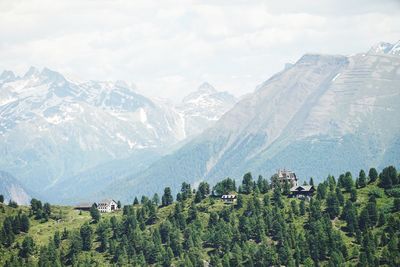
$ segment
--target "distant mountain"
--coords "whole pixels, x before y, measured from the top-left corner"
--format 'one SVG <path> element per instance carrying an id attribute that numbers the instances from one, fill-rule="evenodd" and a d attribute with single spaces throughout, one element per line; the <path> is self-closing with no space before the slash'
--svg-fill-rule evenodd
<path id="1" fill-rule="evenodd" d="M 3 171 L 0 171 L 0 194 L 2 194 L 3 195 L 5 199 L 5 203 L 8 203 L 8 201 L 12 200 L 16 202 L 20 205 L 28 205 L 31 199 L 31 197 L 27 191 L 15 177 L 8 173 Z"/>
<path id="2" fill-rule="evenodd" d="M 165 151 L 188 137 L 201 132 L 232 106 L 225 104 L 224 99 L 216 100 L 220 94 L 215 91 L 209 94 L 212 99 L 207 106 L 202 106 L 203 102 L 192 106 L 183 104 L 178 108 L 165 102 L 150 99 L 136 92 L 135 87 L 122 81 L 113 82 L 95 81 L 78 82 L 67 79 L 61 74 L 46 68 L 42 70 L 32 67 L 20 78 L 10 71 L 4 71 L 0 76 L 0 168 L 14 174 L 27 187 L 46 196 L 51 196 L 51 201 L 60 201 L 62 196 L 73 198 L 80 189 L 89 194 L 91 189 L 99 189 L 113 180 L 124 176 L 124 170 L 130 173 L 135 173 L 154 161 Z M 202 115 L 211 110 L 218 110 L 213 118 Z M 190 108 L 196 108 L 198 114 L 190 113 Z M 202 101 L 206 101 L 207 94 L 202 92 Z M 132 157 L 131 166 L 124 167 Z M 227 96 L 227 101 L 233 100 Z"/>
<path id="3" fill-rule="evenodd" d="M 385 42 L 381 42 L 375 45 L 370 49 L 369 53 L 385 54 L 390 55 L 400 55 L 400 41 L 396 42 L 398 43 L 393 44 Z"/>
<path id="4" fill-rule="evenodd" d="M 184 181 L 196 184 L 203 179 L 212 182 L 228 176 L 239 179 L 247 171 L 266 176 L 272 175 L 277 168 L 286 167 L 295 170 L 300 178 L 307 179 L 311 176 L 318 180 L 324 179 L 327 171 L 334 174 L 350 169 L 356 174 L 360 169 L 370 166 L 397 165 L 400 161 L 400 66 L 400 57 L 396 52 L 397 43 L 384 49 L 373 49 L 367 53 L 358 54 L 353 56 L 337 56 L 310 54 L 304 55 L 293 65 L 278 73 L 258 87 L 256 91 L 239 102 L 209 129 L 175 152 L 160 159 L 139 175 L 127 179 L 122 188 L 114 185 L 122 197 L 130 197 L 135 194 L 160 192 L 164 186 L 173 184 L 175 189 Z"/>
<path id="5" fill-rule="evenodd" d="M 218 92 L 213 86 L 206 82 L 205 82 L 195 91 L 184 97 L 181 104 L 176 107 L 182 113 L 185 120 L 185 131 L 190 134 L 187 136 L 193 136 L 200 133 L 205 129 L 209 127 L 223 115 L 227 111 L 232 108 L 237 101 L 235 97 L 227 92 Z"/>

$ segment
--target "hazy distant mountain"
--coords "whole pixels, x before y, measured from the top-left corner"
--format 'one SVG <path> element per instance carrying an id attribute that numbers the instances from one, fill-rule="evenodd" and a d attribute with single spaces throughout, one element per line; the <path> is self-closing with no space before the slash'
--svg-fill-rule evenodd
<path id="1" fill-rule="evenodd" d="M 0 171 L 0 194 L 2 194 L 3 195 L 5 199 L 5 203 L 8 203 L 8 201 L 12 200 L 16 202 L 20 205 L 26 205 L 30 203 L 31 197 L 27 192 L 26 190 L 17 179 L 10 174 L 6 172 L 2 171 Z"/>
<path id="2" fill-rule="evenodd" d="M 205 129 L 212 125 L 216 121 L 227 111 L 232 108 L 237 101 L 235 97 L 227 92 L 219 92 L 211 85 L 205 82 L 199 87 L 197 91 L 191 93 L 184 98 L 183 99 L 181 104 L 176 107 L 182 113 L 185 120 L 185 131 L 191 136 L 201 133 Z"/>
<path id="3" fill-rule="evenodd" d="M 264 83 L 253 93 L 240 101 L 209 129 L 175 152 L 154 163 L 144 172 L 127 180 L 123 188 L 117 187 L 122 196 L 129 197 L 135 194 L 157 191 L 161 191 L 164 186 L 173 184 L 177 188 L 183 180 L 195 184 L 202 180 L 213 181 L 229 176 L 239 179 L 246 171 L 252 171 L 255 176 L 259 174 L 270 176 L 277 168 L 286 167 L 295 170 L 300 178 L 312 176 L 316 179 L 322 179 L 327 171 L 336 174 L 348 169 L 357 172 L 362 168 L 392 164 L 397 165 L 400 161 L 400 59 L 398 52 L 399 42 L 395 45 L 376 46 L 367 53 L 350 56 L 336 56 L 308 54 L 299 59 L 295 64 L 276 74 Z"/>
<path id="4" fill-rule="evenodd" d="M 101 185 L 105 185 L 114 179 L 124 176 L 124 172 L 135 173 L 158 158 L 162 152 L 186 138 L 204 130 L 210 124 L 207 120 L 214 121 L 232 105 L 225 105 L 224 98 L 220 101 L 210 100 L 208 106 L 202 106 L 203 102 L 191 105 L 182 105 L 178 108 L 165 102 L 155 101 L 137 93 L 134 86 L 121 81 L 115 82 L 92 81 L 84 82 L 71 81 L 59 73 L 46 68 L 41 71 L 33 67 L 22 77 L 17 77 L 12 71 L 4 71 L 0 76 L 0 168 L 14 174 L 27 187 L 46 196 L 51 196 L 53 200 L 59 200 L 61 196 L 74 197 L 73 192 L 81 192 L 77 188 L 98 190 Z M 218 111 L 213 118 L 206 118 L 204 109 Z M 209 97 L 217 99 L 218 93 L 213 91 Z M 190 115 L 189 110 L 194 108 L 198 111 Z M 133 158 L 130 166 L 126 166 L 128 161 Z M 233 100 L 227 96 L 227 101 Z"/>

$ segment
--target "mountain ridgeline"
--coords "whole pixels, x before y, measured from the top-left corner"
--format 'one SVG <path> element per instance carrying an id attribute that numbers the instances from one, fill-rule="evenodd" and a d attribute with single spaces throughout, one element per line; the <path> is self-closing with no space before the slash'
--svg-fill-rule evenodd
<path id="1" fill-rule="evenodd" d="M 333 174 L 347 170 L 356 171 L 365 166 L 376 166 L 380 168 L 388 164 L 398 165 L 400 161 L 400 92 L 399 88 L 400 74 L 400 57 L 399 52 L 400 42 L 394 45 L 381 44 L 372 48 L 369 52 L 350 56 L 338 56 L 311 54 L 306 54 L 294 64 L 281 71 L 259 86 L 257 90 L 240 101 L 210 128 L 174 152 L 158 160 L 143 172 L 131 176 L 113 185 L 114 190 L 109 190 L 121 197 L 128 197 L 138 193 L 161 191 L 163 186 L 170 185 L 177 189 L 180 183 L 185 180 L 192 184 L 197 184 L 201 181 L 214 182 L 221 177 L 239 178 L 242 173 L 248 172 L 266 174 L 274 173 L 277 168 L 288 167 L 295 170 L 300 177 L 314 177 L 318 180 L 324 175 L 323 170 Z"/>
<path id="2" fill-rule="evenodd" d="M 0 203 L 0 265 L 7 266 L 186 266 L 204 267 L 257 266 L 357 266 L 361 267 L 384 266 L 400 266 L 400 175 L 394 166 L 388 166 L 379 173 L 372 167 L 368 172 L 361 170 L 355 179 L 348 170 L 336 179 L 330 175 L 317 186 L 311 178 L 307 188 L 316 188 L 313 196 L 302 198 L 294 197 L 287 180 L 283 181 L 274 176 L 270 181 L 260 176 L 254 180 L 250 173 L 245 174 L 240 184 L 229 178 L 218 182 L 212 187 L 204 181 L 194 190 L 188 183 L 183 182 L 174 202 L 170 187 L 166 187 L 161 198 L 156 194 L 150 198 L 143 195 L 140 202 L 136 198 L 116 212 L 100 214 L 95 205 L 88 211 L 78 211 L 70 207 L 54 206 L 32 198 L 31 207 L 18 207 L 14 202 L 7 205 Z M 235 202 L 224 202 L 221 198 L 222 193 L 237 197 Z"/>
<path id="3" fill-rule="evenodd" d="M 62 202 L 75 201 L 81 197 L 81 189 L 86 193 L 84 197 L 88 198 L 114 180 L 142 170 L 180 142 L 192 137 L 211 125 L 225 112 L 235 104 L 236 100 L 231 94 L 216 91 L 211 85 L 205 83 L 196 91 L 184 98 L 177 106 L 164 100 L 150 99 L 138 93 L 134 85 L 119 81 L 115 82 L 93 81 L 82 82 L 69 80 L 59 73 L 46 68 L 41 71 L 33 67 L 20 78 L 10 71 L 5 71 L 0 76 L 0 169 L 13 174 L 23 185 L 53 201 Z"/>

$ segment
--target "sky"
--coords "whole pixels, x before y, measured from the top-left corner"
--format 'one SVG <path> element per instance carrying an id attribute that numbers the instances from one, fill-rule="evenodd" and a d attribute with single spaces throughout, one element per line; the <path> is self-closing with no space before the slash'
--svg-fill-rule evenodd
<path id="1" fill-rule="evenodd" d="M 237 96 L 254 91 L 255 87 L 283 68 L 286 62 L 296 62 L 304 53 L 342 54 L 347 55 L 364 52 L 379 41 L 394 42 L 400 40 L 400 0 L 334 0 L 224 1 L 171 1 L 167 0 L 159 1 L 63 0 L 33 0 L 29 1 L 11 0 L 0 0 L 0 70 L 11 70 L 22 76 L 30 66 L 46 67 L 60 72 L 69 78 L 83 80 L 123 80 L 136 84 L 138 92 L 151 97 L 167 98 L 177 101 L 206 81 L 221 91 L 228 91 Z"/>

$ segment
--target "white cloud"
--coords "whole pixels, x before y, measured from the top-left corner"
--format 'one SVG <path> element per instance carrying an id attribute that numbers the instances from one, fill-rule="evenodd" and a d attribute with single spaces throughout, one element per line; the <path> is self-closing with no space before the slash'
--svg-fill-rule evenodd
<path id="1" fill-rule="evenodd" d="M 96 79 L 125 80 L 137 83 L 139 91 L 154 96 L 179 98 L 197 87 L 202 81 L 207 80 L 221 90 L 228 90 L 238 95 L 251 91 L 269 76 L 283 68 L 284 63 L 296 61 L 303 53 L 310 52 L 349 54 L 365 51 L 373 44 L 381 40 L 393 42 L 400 38 L 400 3 L 396 0 L 331 0 L 309 1 L 305 0 L 281 1 L 112 1 L 105 0 L 95 1 L 49 1 L 0 1 L 0 69 L 10 69 L 22 73 L 31 65 L 53 68 L 63 73 L 83 79 Z"/>

